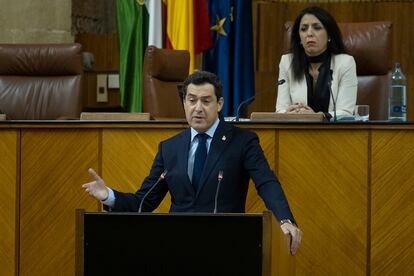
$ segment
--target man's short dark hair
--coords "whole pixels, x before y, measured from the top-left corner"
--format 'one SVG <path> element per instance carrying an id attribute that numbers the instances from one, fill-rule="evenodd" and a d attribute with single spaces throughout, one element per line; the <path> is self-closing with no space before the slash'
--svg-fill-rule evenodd
<path id="1" fill-rule="evenodd" d="M 196 85 L 200 85 L 208 83 L 214 86 L 215 94 L 218 101 L 222 96 L 222 86 L 221 82 L 217 76 L 213 73 L 205 71 L 196 70 L 194 73 L 190 74 L 183 83 L 182 89 L 181 91 L 183 98 L 184 99 L 185 99 L 187 92 L 188 85 L 192 84 Z"/>

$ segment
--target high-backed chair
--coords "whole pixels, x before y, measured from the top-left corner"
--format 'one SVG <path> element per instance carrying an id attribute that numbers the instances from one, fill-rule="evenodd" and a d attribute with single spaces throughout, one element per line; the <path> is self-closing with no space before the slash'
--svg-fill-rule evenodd
<path id="1" fill-rule="evenodd" d="M 81 44 L 0 44 L 0 113 L 5 113 L 8 119 L 17 120 L 44 120 L 64 118 L 79 118 L 82 109 L 81 86 L 82 65 L 81 58 Z"/>
<path id="2" fill-rule="evenodd" d="M 154 118 L 185 118 L 182 100 L 179 95 L 179 91 L 177 87 L 183 82 L 188 75 L 190 58 L 188 51 L 182 50 L 160 49 L 153 46 L 148 46 L 145 52 L 143 70 L 143 112 L 148 112 Z"/>
<path id="3" fill-rule="evenodd" d="M 344 43 L 350 55 L 354 57 L 357 66 L 358 88 L 357 104 L 366 104 L 370 106 L 370 120 L 386 120 L 388 113 L 388 83 L 389 75 L 392 65 L 391 60 L 392 42 L 392 22 L 360 22 L 356 23 L 338 23 L 342 33 Z M 285 25 L 287 31 L 286 46 L 288 48 L 292 22 L 287 22 Z"/>

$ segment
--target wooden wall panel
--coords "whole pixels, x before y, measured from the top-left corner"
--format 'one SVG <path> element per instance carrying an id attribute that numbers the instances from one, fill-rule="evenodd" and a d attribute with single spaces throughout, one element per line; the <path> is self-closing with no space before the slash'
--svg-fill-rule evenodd
<path id="1" fill-rule="evenodd" d="M 108 102 L 97 102 L 97 72 L 85 72 L 83 75 L 82 80 L 83 102 L 83 106 L 84 110 L 97 110 L 102 109 L 107 111 L 110 110 L 118 113 L 121 109 L 120 104 L 120 98 L 119 89 L 107 89 L 108 98 Z M 105 72 L 106 75 L 108 72 Z"/>
<path id="2" fill-rule="evenodd" d="M 257 132 L 269 163 L 280 179 L 298 223 L 304 232 L 304 238 L 296 259 L 296 275 L 413 275 L 414 222 L 413 185 L 414 133 L 412 124 L 391 126 L 374 124 L 338 125 L 243 125 Z M 86 195 L 80 185 L 91 180 L 86 170 L 90 167 L 97 169 L 109 186 L 124 191 L 135 191 L 149 171 L 159 142 L 182 130 L 185 125 L 157 124 L 152 125 L 110 124 L 93 124 L 92 128 L 83 124 L 57 124 L 57 127 L 42 124 L 27 128 L 26 122 L 23 127 L 13 126 L 16 130 L 4 129 L 0 130 L 0 190 L 0 221 L 5 225 L 10 225 L 9 229 L 0 228 L 0 240 L 6 242 L 0 246 L 0 275 L 14 275 L 13 264 L 18 265 L 19 275 L 74 275 L 74 256 L 75 208 L 84 208 L 90 211 L 101 211 L 100 203 Z M 251 184 L 246 207 L 248 212 L 260 212 L 265 207 Z M 156 211 L 167 212 L 170 204 L 168 197 Z M 16 210 L 16 200 L 21 204 Z"/>
<path id="3" fill-rule="evenodd" d="M 262 146 L 263 150 L 271 168 L 276 172 L 278 163 L 277 159 L 278 157 L 276 153 L 277 151 L 277 146 L 275 134 L 275 130 L 261 130 L 256 132 L 260 140 L 260 145 Z M 249 188 L 246 201 L 246 213 L 261 213 L 266 209 L 265 205 L 263 201 L 259 196 L 255 187 L 253 181 L 250 181 Z"/>
<path id="4" fill-rule="evenodd" d="M 75 42 L 82 44 L 82 50 L 86 52 L 90 52 L 94 54 L 94 58 L 93 71 L 119 71 L 119 59 L 118 38 L 117 34 L 99 34 L 89 33 L 87 34 L 79 34 L 75 36 Z"/>
<path id="5" fill-rule="evenodd" d="M 368 131 L 349 131 L 287 130 L 281 130 L 279 140 L 279 177 L 298 223 L 304 232 L 303 242 L 296 258 L 296 269 L 297 275 L 365 275 L 367 271 L 366 263 L 367 257 L 367 205 L 368 177 L 367 173 L 368 163 Z"/>
<path id="6" fill-rule="evenodd" d="M 247 112 L 249 114 L 254 111 L 275 111 L 276 102 L 277 94 L 277 85 L 276 85 L 278 77 L 277 74 L 270 72 L 264 72 L 259 74 L 256 74 L 255 85 L 256 96 L 254 101 L 248 108 Z"/>
<path id="7" fill-rule="evenodd" d="M 18 236 L 16 226 L 16 216 L 18 213 L 16 198 L 17 193 L 18 175 L 17 171 L 18 163 L 17 156 L 18 130 L 0 130 L 0 214 L 0 275 L 9 276 L 14 276 L 15 274 L 17 261 L 15 258 L 16 254 L 15 242 Z"/>
<path id="8" fill-rule="evenodd" d="M 108 102 L 97 102 L 97 74 L 111 74 L 109 73 L 117 74 L 119 70 L 119 59 L 118 36 L 116 33 L 99 34 L 91 33 L 79 34 L 75 36 L 75 41 L 81 44 L 83 52 L 91 52 L 94 56 L 94 61 L 92 71 L 85 72 L 82 79 L 83 103 L 83 108 L 89 111 L 93 110 L 112 111 L 120 111 L 120 98 L 119 89 L 108 89 Z"/>
<path id="9" fill-rule="evenodd" d="M 159 142 L 169 138 L 180 131 L 176 129 L 142 129 L 138 130 L 134 129 L 113 129 L 111 130 L 104 130 L 103 135 L 102 160 L 102 176 L 108 186 L 123 192 L 130 192 L 134 193 L 141 185 L 144 179 L 149 173 L 151 167 L 155 156 L 158 150 L 158 146 Z M 168 212 L 170 205 L 170 196 L 169 193 L 156 210 L 158 212 Z"/>
<path id="10" fill-rule="evenodd" d="M 414 185 L 413 187 L 414 179 L 414 146 L 411 141 L 414 141 L 414 131 L 375 131 L 372 135 L 372 253 L 372 275 L 414 275 Z"/>
<path id="11" fill-rule="evenodd" d="M 75 269 L 75 208 L 83 208 L 90 211 L 98 210 L 98 203 L 86 194 L 81 187 L 82 184 L 91 181 L 87 171 L 89 167 L 98 167 L 98 131 L 75 129 L 29 129 L 22 130 L 21 145 L 21 153 L 23 157 L 21 161 L 21 205 L 20 228 L 20 276 L 43 275 L 74 275 Z"/>
<path id="12" fill-rule="evenodd" d="M 253 22 L 255 53 L 255 68 L 256 92 L 262 91 L 263 87 L 273 87 L 278 74 L 278 66 L 284 47 L 284 23 L 287 21 L 293 21 L 299 12 L 304 8 L 311 5 L 317 5 L 326 9 L 335 17 L 338 22 L 388 21 L 393 22 L 392 49 L 392 62 L 400 61 L 402 66 L 403 72 L 407 75 L 408 89 L 407 101 L 409 119 L 414 120 L 414 68 L 413 60 L 414 34 L 414 1 L 322 1 L 324 0 L 317 1 L 253 0 L 254 21 Z M 271 94 L 265 94 L 261 102 L 253 104 L 249 111 L 274 111 L 275 102 L 275 97 Z M 273 78 L 268 78 L 269 73 L 276 76 Z M 266 104 L 270 102 L 274 102 L 273 104 Z"/>

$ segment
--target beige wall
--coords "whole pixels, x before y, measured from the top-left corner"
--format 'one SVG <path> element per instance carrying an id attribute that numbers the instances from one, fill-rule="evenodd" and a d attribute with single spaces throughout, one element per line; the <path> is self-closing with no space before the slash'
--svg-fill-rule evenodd
<path id="1" fill-rule="evenodd" d="M 71 0 L 0 0 L 0 43 L 52 43 L 73 42 L 73 37 L 70 32 L 71 26 Z"/>

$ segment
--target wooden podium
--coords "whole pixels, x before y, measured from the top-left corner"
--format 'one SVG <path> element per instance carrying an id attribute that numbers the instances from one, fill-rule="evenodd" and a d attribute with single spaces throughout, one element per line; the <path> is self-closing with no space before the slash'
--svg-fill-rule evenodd
<path id="1" fill-rule="evenodd" d="M 210 214 L 188 213 L 161 214 L 149 213 L 89 213 L 82 210 L 77 210 L 76 221 L 76 275 L 228 275 L 294 275 L 294 257 L 289 254 L 289 245 L 290 239 L 282 233 L 272 214 L 268 211 L 261 214 Z"/>
<path id="2" fill-rule="evenodd" d="M 250 117 L 251 121 L 262 122 L 322 122 L 325 120 L 324 115 L 323 113 L 287 113 L 265 112 L 252 112 Z"/>

